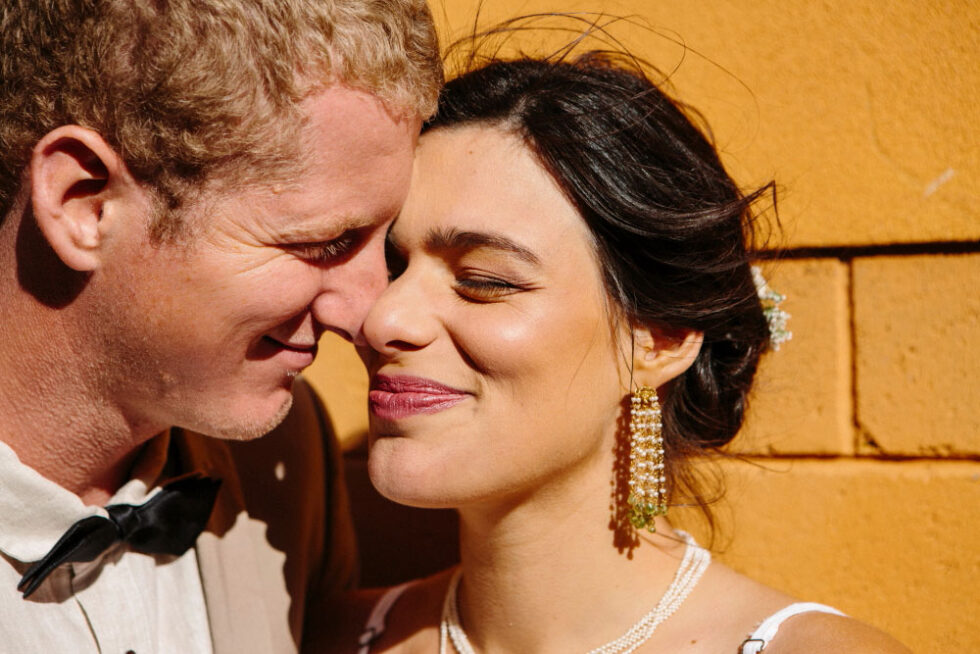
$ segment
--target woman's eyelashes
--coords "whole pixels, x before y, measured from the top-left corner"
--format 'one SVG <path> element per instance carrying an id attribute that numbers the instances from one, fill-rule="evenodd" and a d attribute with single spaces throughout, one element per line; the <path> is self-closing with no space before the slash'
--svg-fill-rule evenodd
<path id="1" fill-rule="evenodd" d="M 500 278 L 481 274 L 456 274 L 454 286 L 455 290 L 463 299 L 476 302 L 488 302 L 526 290 L 523 286 Z"/>

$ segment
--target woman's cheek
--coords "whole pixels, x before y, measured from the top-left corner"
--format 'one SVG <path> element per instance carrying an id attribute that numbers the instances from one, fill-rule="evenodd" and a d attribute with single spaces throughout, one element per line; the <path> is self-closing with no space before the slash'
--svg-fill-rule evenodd
<path id="1" fill-rule="evenodd" d="M 508 374 L 516 370 L 533 367 L 535 359 L 541 356 L 548 325 L 541 314 L 516 314 L 512 312 L 501 312 L 500 316 L 490 315 L 488 310 L 499 308 L 488 305 L 477 305 L 472 312 L 461 317 L 452 330 L 457 344 L 481 371 L 495 376 Z"/>

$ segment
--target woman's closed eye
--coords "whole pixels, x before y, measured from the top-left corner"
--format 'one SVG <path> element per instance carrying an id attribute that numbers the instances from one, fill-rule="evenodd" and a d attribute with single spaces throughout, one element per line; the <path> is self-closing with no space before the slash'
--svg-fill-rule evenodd
<path id="1" fill-rule="evenodd" d="M 474 302 L 490 302 L 503 297 L 526 290 L 524 285 L 512 282 L 496 277 L 480 274 L 470 274 L 465 276 L 457 276 L 454 285 L 456 291 L 463 299 Z"/>

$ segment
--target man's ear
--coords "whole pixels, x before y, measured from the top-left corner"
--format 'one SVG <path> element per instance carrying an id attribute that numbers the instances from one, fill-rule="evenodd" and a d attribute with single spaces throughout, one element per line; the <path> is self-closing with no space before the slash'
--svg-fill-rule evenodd
<path id="1" fill-rule="evenodd" d="M 35 145 L 29 165 L 33 214 L 42 233 L 58 257 L 70 268 L 80 271 L 92 271 L 100 266 L 106 230 L 104 218 L 113 202 L 120 199 L 124 193 L 137 189 L 123 161 L 97 132 L 75 125 L 65 125 L 52 130 Z"/>
<path id="2" fill-rule="evenodd" d="M 643 326 L 636 326 L 633 331 L 634 342 L 633 349 L 633 380 L 639 386 L 657 388 L 685 372 L 693 363 L 699 354 L 703 341 L 703 332 L 687 330 L 669 331 Z"/>

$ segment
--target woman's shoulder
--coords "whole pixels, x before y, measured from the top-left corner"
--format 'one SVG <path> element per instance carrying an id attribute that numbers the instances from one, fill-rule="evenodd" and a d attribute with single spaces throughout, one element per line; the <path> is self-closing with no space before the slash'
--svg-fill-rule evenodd
<path id="1" fill-rule="evenodd" d="M 787 619 L 766 650 L 766 654 L 807 654 L 818 651 L 831 651 L 843 654 L 853 653 L 868 654 L 911 654 L 911 650 L 887 634 L 872 626 L 850 617 L 827 613 L 811 611 L 795 615 Z"/>
<path id="2" fill-rule="evenodd" d="M 817 652 L 876 654 L 911 654 L 909 650 L 887 634 L 869 625 L 822 605 L 804 602 L 719 564 L 712 565 L 699 597 L 692 596 L 691 609 L 699 609 L 677 628 L 700 635 L 701 649 L 692 647 L 692 651 L 728 651 L 734 654 L 754 653 L 764 649 L 764 654 L 810 654 Z M 714 616 L 710 623 L 703 620 L 706 615 Z"/>

